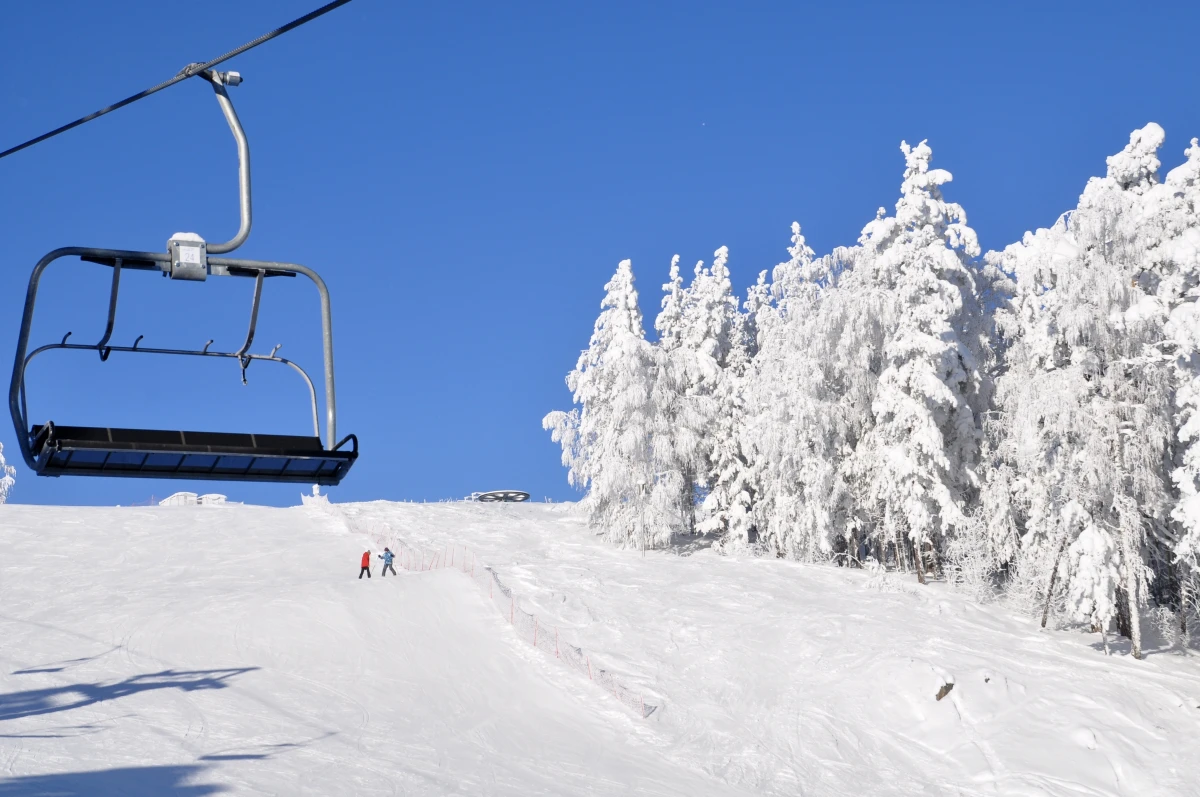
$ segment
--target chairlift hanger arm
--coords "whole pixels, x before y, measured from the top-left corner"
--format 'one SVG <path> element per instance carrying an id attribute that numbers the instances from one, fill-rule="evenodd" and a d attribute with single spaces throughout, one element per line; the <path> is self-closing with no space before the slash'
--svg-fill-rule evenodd
<path id="1" fill-rule="evenodd" d="M 205 70 L 197 74 L 212 85 L 219 104 L 237 144 L 239 168 L 238 172 L 239 188 L 240 222 L 238 231 L 233 238 L 224 243 L 207 243 L 207 252 L 215 254 L 228 253 L 238 248 L 248 237 L 252 223 L 251 187 L 250 172 L 250 152 L 247 138 L 225 88 L 226 85 L 237 86 L 243 80 L 238 72 L 216 72 L 212 70 Z"/>

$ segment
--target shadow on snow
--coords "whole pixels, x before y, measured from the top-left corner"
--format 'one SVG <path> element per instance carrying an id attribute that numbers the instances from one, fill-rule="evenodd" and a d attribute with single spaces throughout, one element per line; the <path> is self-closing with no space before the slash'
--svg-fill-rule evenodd
<path id="1" fill-rule="evenodd" d="M 23 691 L 0 695 L 0 721 L 67 711 L 143 692 L 160 689 L 176 689 L 191 691 L 226 688 L 229 678 L 260 668 L 254 667 L 184 671 L 168 670 L 135 676 L 113 683 L 76 684 L 65 686 Z"/>
<path id="2" fill-rule="evenodd" d="M 225 787 L 216 785 L 188 784 L 204 771 L 205 767 L 196 765 L 134 767 L 47 775 L 25 776 L 0 780 L 0 797 L 155 797 L 162 795 L 169 797 L 202 797 L 228 791 Z"/>

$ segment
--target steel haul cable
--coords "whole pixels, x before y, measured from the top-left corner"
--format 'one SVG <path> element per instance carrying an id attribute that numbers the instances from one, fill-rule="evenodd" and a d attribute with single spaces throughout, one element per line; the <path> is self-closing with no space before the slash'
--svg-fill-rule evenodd
<path id="1" fill-rule="evenodd" d="M 337 8 L 347 4 L 352 0 L 335 0 L 303 16 L 296 19 L 210 61 L 190 64 L 172 78 L 159 84 L 81 118 L 4 151 L 0 153 L 0 159 L 25 149 L 158 92 L 292 30 Z"/>

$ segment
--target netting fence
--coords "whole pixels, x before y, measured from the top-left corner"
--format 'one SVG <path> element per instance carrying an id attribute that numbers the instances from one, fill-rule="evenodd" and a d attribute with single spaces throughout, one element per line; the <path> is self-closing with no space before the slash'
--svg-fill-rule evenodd
<path id="1" fill-rule="evenodd" d="M 626 707 L 642 718 L 649 718 L 660 706 L 646 702 L 642 691 L 628 688 L 613 672 L 602 667 L 589 652 L 563 638 L 556 626 L 545 622 L 538 616 L 521 608 L 518 595 L 503 582 L 495 570 L 478 560 L 473 550 L 457 544 L 448 544 L 441 549 L 414 547 L 390 532 L 371 531 L 370 536 L 378 549 L 386 546 L 392 550 L 397 568 L 412 573 L 451 568 L 469 577 L 521 638 L 549 657 L 553 657 L 581 676 L 598 685 Z"/>

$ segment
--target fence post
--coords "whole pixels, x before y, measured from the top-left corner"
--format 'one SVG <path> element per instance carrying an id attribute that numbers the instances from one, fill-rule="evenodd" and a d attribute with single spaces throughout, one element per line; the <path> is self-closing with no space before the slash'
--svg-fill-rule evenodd
<path id="1" fill-rule="evenodd" d="M 559 639 L 558 630 L 556 626 L 555 630 L 556 648 L 555 653 L 556 651 L 556 658 L 560 658 L 559 651 Z"/>
<path id="2" fill-rule="evenodd" d="M 537 645 L 538 623 L 538 617 L 535 616 L 535 626 L 533 638 L 533 643 L 536 648 Z"/>
<path id="3" fill-rule="evenodd" d="M 590 656 L 586 656 L 587 665 L 588 669 L 589 679 L 592 680 L 592 672 L 590 664 Z"/>
<path id="4" fill-rule="evenodd" d="M 450 565 L 452 567 L 454 563 L 455 546 L 452 542 L 451 546 Z"/>
<path id="5" fill-rule="evenodd" d="M 515 595 L 510 595 L 510 624 L 514 624 L 515 614 Z"/>

